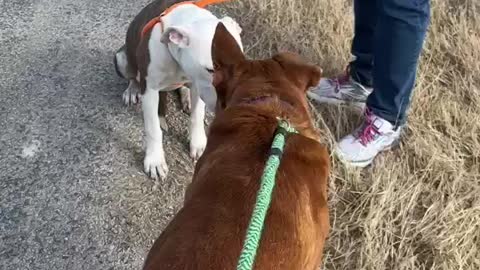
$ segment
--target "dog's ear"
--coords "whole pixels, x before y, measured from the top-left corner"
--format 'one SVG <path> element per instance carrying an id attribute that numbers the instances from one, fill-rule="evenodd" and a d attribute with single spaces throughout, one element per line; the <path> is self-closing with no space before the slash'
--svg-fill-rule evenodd
<path id="1" fill-rule="evenodd" d="M 239 63 L 245 60 L 245 57 L 240 47 L 235 39 L 228 31 L 224 24 L 221 21 L 217 26 L 215 32 L 212 43 L 212 59 L 214 67 L 215 72 L 219 70 L 227 68 Z"/>
<path id="2" fill-rule="evenodd" d="M 219 20 L 224 25 L 227 30 L 233 37 L 237 42 L 237 43 L 243 53 L 243 45 L 241 39 L 242 28 L 241 27 L 234 19 L 228 16 L 226 16 Z"/>
<path id="3" fill-rule="evenodd" d="M 225 16 L 220 20 L 224 25 L 227 29 L 230 29 L 234 31 L 240 35 L 242 33 L 242 29 L 238 23 L 232 18 L 228 16 Z"/>
<path id="4" fill-rule="evenodd" d="M 296 54 L 288 52 L 283 52 L 274 56 L 273 59 L 279 63 L 283 68 L 288 79 L 294 83 L 300 88 L 306 91 L 310 88 L 315 86 L 319 83 L 322 73 L 322 69 L 316 66 L 307 63 Z"/>
<path id="5" fill-rule="evenodd" d="M 161 40 L 161 42 L 167 44 L 171 42 L 175 44 L 181 48 L 185 48 L 189 46 L 190 42 L 189 34 L 188 30 L 185 29 L 181 27 L 175 26 L 171 27 L 168 27 L 162 35 Z"/>
<path id="6" fill-rule="evenodd" d="M 228 88 L 226 84 L 233 75 L 234 70 L 233 69 L 234 65 L 241 63 L 246 60 L 246 59 L 241 48 L 233 36 L 229 32 L 223 23 L 219 22 L 216 28 L 212 44 L 212 58 L 214 70 L 212 83 L 216 90 L 217 100 L 216 109 L 220 110 L 225 108 L 227 100 L 227 90 Z"/>

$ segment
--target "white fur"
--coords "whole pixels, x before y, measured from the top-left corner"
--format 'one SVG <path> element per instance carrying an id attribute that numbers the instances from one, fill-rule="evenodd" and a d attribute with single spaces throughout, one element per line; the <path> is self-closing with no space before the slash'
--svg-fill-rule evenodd
<path id="1" fill-rule="evenodd" d="M 184 86 L 179 89 L 181 100 L 182 105 L 182 109 L 186 112 L 191 113 L 192 108 L 192 104 L 190 92 L 190 89 Z"/>
<path id="2" fill-rule="evenodd" d="M 144 162 L 144 170 L 150 177 L 155 178 L 159 177 L 163 179 L 168 175 L 168 167 L 165 158 L 163 147 L 162 131 L 160 128 L 160 122 L 157 111 L 159 99 L 158 91 L 147 87 L 146 91 L 142 98 L 142 105 L 146 139 L 146 156 Z"/>
<path id="3" fill-rule="evenodd" d="M 128 69 L 127 71 L 128 61 L 127 56 L 125 50 L 122 50 L 116 53 L 116 58 L 118 70 L 122 75 L 122 76 L 127 77 L 128 75 Z"/>
<path id="4" fill-rule="evenodd" d="M 192 109 L 190 123 L 190 155 L 194 160 L 198 160 L 202 154 L 206 146 L 207 138 L 205 132 L 204 122 L 205 112 L 205 103 L 201 100 L 197 90 L 193 86 L 191 89 L 191 93 Z"/>
<path id="5" fill-rule="evenodd" d="M 150 63 L 147 70 L 148 74 L 146 78 L 146 91 L 142 99 L 142 106 L 145 124 L 146 154 L 144 162 L 145 172 L 153 178 L 159 177 L 163 178 L 167 176 L 168 168 L 165 159 L 162 141 L 162 132 L 158 115 L 158 91 L 167 91 L 172 90 L 172 84 L 191 82 L 191 104 L 192 108 L 190 123 L 190 156 L 196 160 L 201 156 L 205 148 L 207 140 L 204 124 L 205 110 L 205 102 L 212 110 L 216 103 L 216 95 L 212 83 L 212 75 L 206 70 L 213 68 L 211 53 L 212 42 L 216 27 L 221 20 L 242 47 L 240 37 L 241 28 L 231 18 L 227 17 L 220 20 L 208 11 L 192 5 L 184 5 L 177 8 L 163 18 L 165 32 L 162 33 L 159 23 L 153 27 L 148 45 L 150 56 Z"/>
<path id="6" fill-rule="evenodd" d="M 137 104 L 140 100 L 140 88 L 136 80 L 130 80 L 128 88 L 124 91 L 123 96 L 123 100 L 126 106 L 130 105 Z"/>

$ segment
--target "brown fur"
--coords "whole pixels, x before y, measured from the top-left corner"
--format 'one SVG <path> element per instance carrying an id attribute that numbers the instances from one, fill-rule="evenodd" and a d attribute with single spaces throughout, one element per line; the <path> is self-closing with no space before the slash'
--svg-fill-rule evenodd
<path id="1" fill-rule="evenodd" d="M 254 205 L 261 175 L 263 171 L 277 123 L 276 116 L 287 119 L 301 133 L 288 138 L 279 170 L 258 253 L 255 262 L 255 269 L 270 270 L 315 270 L 320 265 L 325 241 L 329 230 L 329 222 L 327 202 L 327 183 L 330 166 L 328 151 L 318 141 L 319 136 L 312 123 L 305 94 L 307 88 L 318 83 L 320 70 L 301 61 L 296 55 L 285 53 L 277 55 L 271 59 L 256 61 L 247 60 L 223 25 L 219 24 L 213 42 L 213 55 L 215 67 L 214 81 L 218 95 L 217 114 L 211 126 L 206 150 L 196 165 L 193 179 L 187 190 L 183 207 L 153 245 L 145 262 L 144 269 L 191 270 L 195 269 L 212 270 L 235 269 Z M 250 102 L 260 97 L 268 97 L 259 102 Z"/>

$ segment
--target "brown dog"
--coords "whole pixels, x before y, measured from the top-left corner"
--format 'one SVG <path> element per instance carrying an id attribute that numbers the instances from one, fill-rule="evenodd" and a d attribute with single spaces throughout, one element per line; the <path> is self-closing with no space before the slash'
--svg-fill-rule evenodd
<path id="1" fill-rule="evenodd" d="M 154 244 L 147 257 L 144 269 L 181 270 L 189 269 L 214 270 L 235 269 L 255 202 L 261 176 L 277 125 L 277 116 L 287 120 L 300 132 L 287 138 L 284 154 L 277 174 L 276 183 L 255 262 L 254 269 L 271 270 L 315 270 L 320 266 L 325 241 L 329 230 L 329 220 L 327 202 L 327 182 L 329 171 L 329 156 L 325 147 L 318 142 L 319 136 L 312 124 L 305 92 L 308 88 L 317 84 L 320 78 L 320 70 L 301 61 L 296 55 L 287 53 L 278 54 L 271 59 L 257 61 L 247 60 L 235 41 L 222 24 L 218 24 L 214 38 L 212 52 L 214 67 L 214 84 L 217 90 L 217 109 L 216 116 L 211 126 L 206 151 L 197 163 L 192 183 L 188 187 L 183 207 Z"/>

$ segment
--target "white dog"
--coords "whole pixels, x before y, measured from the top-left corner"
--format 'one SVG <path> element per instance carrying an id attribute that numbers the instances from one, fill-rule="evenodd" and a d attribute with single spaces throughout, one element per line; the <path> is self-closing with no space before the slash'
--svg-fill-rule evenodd
<path id="1" fill-rule="evenodd" d="M 185 84 L 189 85 L 191 98 L 190 145 L 190 154 L 192 158 L 197 159 L 202 155 L 207 141 L 204 126 L 205 104 L 211 109 L 215 107 L 216 98 L 214 89 L 212 85 L 212 72 L 213 66 L 211 54 L 212 41 L 217 25 L 222 22 L 243 49 L 240 36 L 241 28 L 232 18 L 226 17 L 219 19 L 207 10 L 191 2 L 177 4 L 184 1 L 157 0 L 144 8 L 135 18 L 128 28 L 125 45 L 116 52 L 115 59 L 115 67 L 119 75 L 130 80 L 130 84 L 123 94 L 123 99 L 127 104 L 136 103 L 141 98 L 145 129 L 146 151 L 144 162 L 144 170 L 152 178 L 167 177 L 168 170 L 163 148 L 161 124 L 164 116 L 164 95 L 160 95 L 161 91 L 180 89 L 185 108 L 189 98 L 188 89 L 179 87 Z"/>

